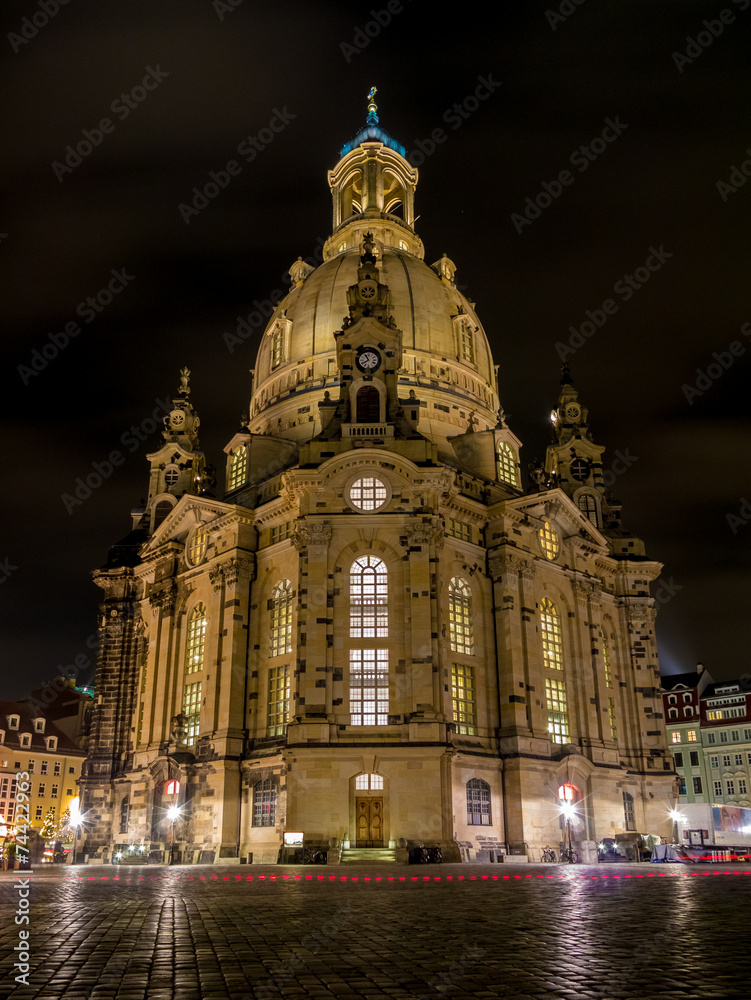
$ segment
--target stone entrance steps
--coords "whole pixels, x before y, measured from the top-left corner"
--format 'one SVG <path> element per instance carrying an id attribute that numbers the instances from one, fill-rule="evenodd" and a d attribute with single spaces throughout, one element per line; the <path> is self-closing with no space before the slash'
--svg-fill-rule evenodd
<path id="1" fill-rule="evenodd" d="M 342 850 L 341 860 L 341 864 L 367 863 L 380 864 L 394 864 L 396 861 L 396 853 L 395 849 L 385 848 L 351 848 Z"/>

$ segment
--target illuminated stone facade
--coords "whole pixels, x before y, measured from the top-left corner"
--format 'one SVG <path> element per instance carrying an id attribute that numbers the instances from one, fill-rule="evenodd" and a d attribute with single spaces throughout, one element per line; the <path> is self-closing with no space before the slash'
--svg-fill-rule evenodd
<path id="1" fill-rule="evenodd" d="M 478 313 L 455 285 L 455 264 L 445 256 L 429 266 L 414 226 L 416 175 L 400 146 L 380 128 L 372 105 L 367 125 L 329 174 L 334 229 L 317 268 L 299 259 L 290 268 L 291 288 L 268 322 L 258 353 L 247 421 L 227 444 L 226 491 L 219 501 L 197 439 L 198 424 L 186 373 L 151 465 L 150 498 L 95 579 L 103 591 L 96 715 L 83 789 L 88 851 L 102 855 L 118 844 L 164 845 L 172 835 L 165 808 L 177 802 L 176 842 L 185 859 L 231 858 L 276 862 L 284 832 L 303 832 L 306 845 L 338 857 L 338 845 L 392 848 L 397 861 L 415 844 L 439 845 L 445 860 L 486 860 L 507 850 L 538 859 L 541 847 L 562 840 L 559 787 L 572 785 L 576 809 L 572 833 L 585 856 L 595 841 L 628 829 L 667 834 L 675 776 L 666 744 L 654 634 L 655 603 L 648 593 L 661 568 L 620 525 L 620 513 L 603 484 L 602 447 L 595 445 L 568 371 L 564 371 L 546 465 L 532 470 L 528 490 L 521 485 L 519 441 L 506 424 L 500 404 L 496 367 Z M 181 783 L 178 797 L 165 793 L 170 779 Z"/>

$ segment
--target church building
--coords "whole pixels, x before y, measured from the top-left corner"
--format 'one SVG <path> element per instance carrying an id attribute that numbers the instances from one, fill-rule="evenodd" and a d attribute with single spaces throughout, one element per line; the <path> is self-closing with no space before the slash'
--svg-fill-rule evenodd
<path id="1" fill-rule="evenodd" d="M 404 862 L 414 845 L 439 846 L 445 861 L 484 862 L 506 854 L 537 861 L 546 843 L 558 849 L 569 831 L 583 860 L 596 860 L 596 842 L 627 831 L 669 835 L 677 785 L 665 734 L 650 587 L 662 568 L 621 524 L 620 508 L 603 484 L 603 446 L 595 443 L 569 370 L 563 369 L 546 460 L 522 483 L 519 440 L 504 420 L 495 363 L 479 315 L 455 283 L 456 265 L 445 255 L 429 265 L 414 224 L 417 175 L 402 146 L 381 127 L 371 91 L 366 125 L 344 149 L 329 176 L 334 225 L 317 268 L 299 259 L 290 268 L 291 287 L 265 326 L 252 376 L 248 416 L 226 446 L 226 488 L 219 492 L 198 440 L 199 421 L 186 369 L 150 464 L 148 499 L 94 578 L 102 593 L 93 731 L 81 784 L 84 824 L 78 847 L 93 857 L 110 859 L 136 845 L 142 852 L 174 849 L 181 860 L 277 862 L 286 839 L 346 861 L 349 851 L 379 849 L 379 858 Z"/>

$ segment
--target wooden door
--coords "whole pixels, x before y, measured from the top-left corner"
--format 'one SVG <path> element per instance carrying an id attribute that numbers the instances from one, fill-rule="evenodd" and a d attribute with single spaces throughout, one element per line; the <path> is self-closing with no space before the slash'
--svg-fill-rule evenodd
<path id="1" fill-rule="evenodd" d="M 356 848 L 383 847 L 383 798 L 356 798 Z"/>

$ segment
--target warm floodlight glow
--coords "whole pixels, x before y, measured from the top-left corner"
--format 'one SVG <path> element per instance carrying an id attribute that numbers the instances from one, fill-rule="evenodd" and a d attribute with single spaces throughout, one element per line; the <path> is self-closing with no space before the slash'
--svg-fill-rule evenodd
<path id="1" fill-rule="evenodd" d="M 168 811 L 167 815 L 169 820 L 174 823 L 180 815 L 180 807 L 176 806 L 172 806 Z"/>

